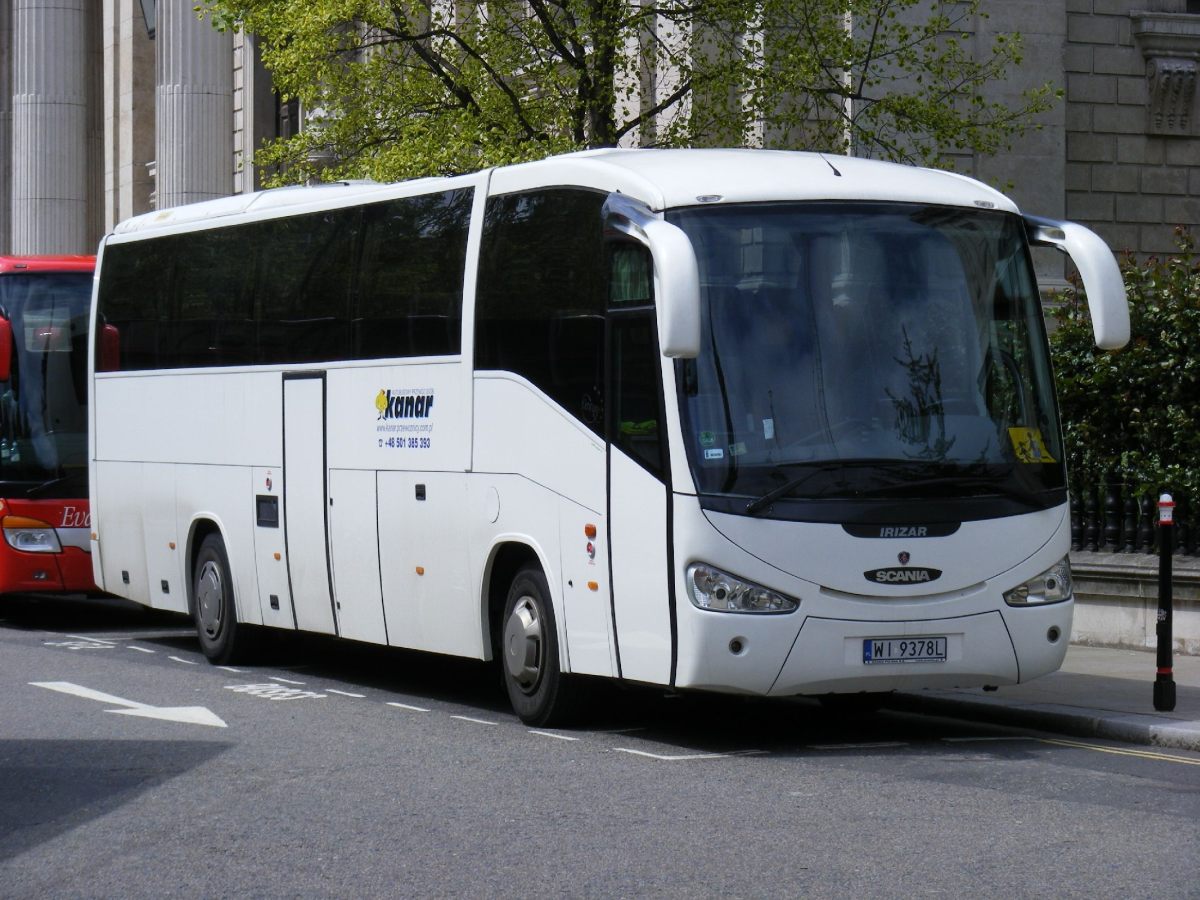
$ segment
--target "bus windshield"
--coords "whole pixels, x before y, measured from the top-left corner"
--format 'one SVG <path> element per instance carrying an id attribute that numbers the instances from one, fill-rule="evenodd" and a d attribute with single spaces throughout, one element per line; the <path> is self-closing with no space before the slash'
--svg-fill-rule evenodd
<path id="1" fill-rule="evenodd" d="M 788 203 L 689 208 L 668 215 L 694 243 L 701 277 L 703 327 L 700 357 L 679 364 L 685 444 L 700 495 L 725 498 L 727 510 L 806 519 L 818 501 L 873 499 L 995 497 L 1028 510 L 1064 503 L 1065 471 L 1041 306 L 1020 219 L 995 211 L 894 203 Z"/>
<path id="2" fill-rule="evenodd" d="M 40 272 L 0 276 L 0 314 L 10 322 L 12 337 L 12 362 L 8 380 L 0 383 L 0 481 L 9 493 L 18 490 L 37 497 L 77 497 L 86 488 L 87 444 L 86 398 L 89 306 L 93 276 L 85 272 Z"/>

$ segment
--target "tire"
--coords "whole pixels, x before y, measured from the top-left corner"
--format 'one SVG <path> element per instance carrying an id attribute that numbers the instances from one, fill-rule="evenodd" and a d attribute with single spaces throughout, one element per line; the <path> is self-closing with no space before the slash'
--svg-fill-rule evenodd
<path id="1" fill-rule="evenodd" d="M 193 572 L 192 593 L 193 615 L 201 648 L 208 660 L 215 665 L 226 665 L 245 660 L 249 639 L 246 627 L 238 623 L 231 571 L 223 541 L 219 534 L 210 534 L 204 538 L 197 553 Z"/>
<path id="2" fill-rule="evenodd" d="M 535 567 L 526 567 L 517 572 L 509 589 L 500 630 L 500 646 L 496 655 L 500 660 L 501 675 L 513 709 L 525 724 L 537 726 L 563 725 L 570 720 L 574 712 L 574 684 L 560 670 L 557 631 L 547 582 L 541 570 Z"/>

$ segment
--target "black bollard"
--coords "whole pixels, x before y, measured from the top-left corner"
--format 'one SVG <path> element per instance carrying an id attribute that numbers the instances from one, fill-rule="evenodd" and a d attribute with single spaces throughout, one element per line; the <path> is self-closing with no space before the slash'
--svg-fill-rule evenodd
<path id="1" fill-rule="evenodd" d="M 1173 711 L 1176 704 L 1176 687 L 1173 679 L 1172 632 L 1172 559 L 1174 523 L 1174 503 L 1170 494 L 1162 493 L 1158 501 L 1159 551 L 1158 610 L 1156 627 L 1157 643 L 1157 671 L 1153 692 L 1154 708 L 1159 711 Z"/>

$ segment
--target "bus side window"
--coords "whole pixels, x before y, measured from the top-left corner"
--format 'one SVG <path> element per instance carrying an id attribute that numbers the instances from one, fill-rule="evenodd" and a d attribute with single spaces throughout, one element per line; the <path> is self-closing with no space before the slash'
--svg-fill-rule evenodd
<path id="1" fill-rule="evenodd" d="M 614 317 L 611 323 L 611 340 L 613 388 L 611 398 L 613 404 L 611 441 L 657 476 L 661 477 L 664 471 L 660 424 L 659 358 L 653 317 L 644 315 Z"/>
<path id="2" fill-rule="evenodd" d="M 473 188 L 397 199 L 365 207 L 363 247 L 352 339 L 352 357 L 359 359 L 456 354 L 460 352 L 464 270 Z"/>
<path id="3" fill-rule="evenodd" d="M 660 359 L 657 346 L 652 274 L 653 266 L 649 249 L 638 243 L 619 241 L 608 243 L 608 302 L 610 322 L 611 400 L 613 406 L 609 440 L 660 478 L 664 470 L 660 426 Z"/>
<path id="4" fill-rule="evenodd" d="M 476 311 L 476 368 L 513 371 L 530 381 L 597 435 L 603 433 L 604 286 L 606 281 L 600 212 L 605 194 L 583 189 L 551 188 L 489 198 L 480 255 Z"/>

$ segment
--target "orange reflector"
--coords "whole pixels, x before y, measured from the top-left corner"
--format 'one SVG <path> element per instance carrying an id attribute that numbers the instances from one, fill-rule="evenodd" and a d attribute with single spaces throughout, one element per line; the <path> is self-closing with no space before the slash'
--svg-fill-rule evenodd
<path id="1" fill-rule="evenodd" d="M 91 532 L 90 537 L 91 541 L 97 541 L 98 539 L 98 534 L 95 532 Z"/>
<path id="2" fill-rule="evenodd" d="M 175 550 L 176 548 L 176 544 L 174 541 L 170 541 L 168 545 L 170 550 Z"/>
<path id="3" fill-rule="evenodd" d="M 588 586 L 589 590 L 594 591 L 598 591 L 598 583 L 594 581 L 588 581 Z"/>
<path id="4" fill-rule="evenodd" d="M 53 526 L 44 521 L 33 518 L 21 516 L 11 516 L 5 516 L 0 524 L 4 528 L 24 528 L 53 529 Z"/>
<path id="5" fill-rule="evenodd" d="M 277 552 L 275 552 L 274 554 L 273 552 L 273 557 L 276 561 L 280 561 L 281 559 L 281 553 Z"/>
<path id="6" fill-rule="evenodd" d="M 423 576 L 425 572 L 424 566 L 416 566 L 415 570 L 417 575 Z"/>
<path id="7" fill-rule="evenodd" d="M 597 529 L 595 525 L 590 523 L 585 525 L 584 532 L 586 537 L 590 539 L 594 539 L 597 535 Z"/>

